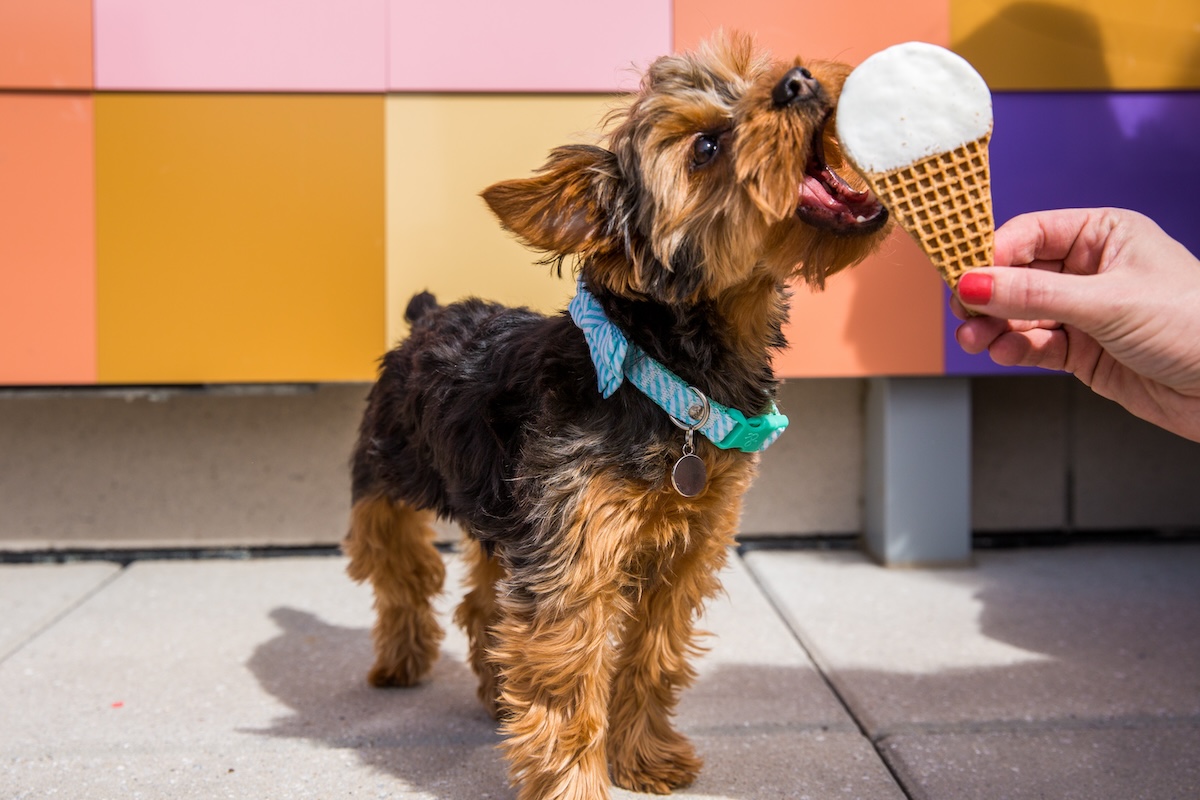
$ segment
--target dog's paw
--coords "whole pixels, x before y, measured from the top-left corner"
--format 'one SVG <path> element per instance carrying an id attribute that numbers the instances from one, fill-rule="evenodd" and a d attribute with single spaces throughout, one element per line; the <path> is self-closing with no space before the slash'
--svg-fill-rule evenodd
<path id="1" fill-rule="evenodd" d="M 368 675 L 368 682 L 374 687 L 409 687 L 417 685 L 430 671 L 439 654 L 439 646 L 444 634 L 430 608 L 424 608 L 401 613 L 381 614 L 374 633 L 375 663 Z"/>
<path id="2" fill-rule="evenodd" d="M 432 665 L 430 661 L 423 659 L 411 658 L 401 660 L 391 663 L 376 663 L 368 674 L 368 683 L 377 688 L 400 687 L 411 687 L 417 685 L 428 673 Z"/>
<path id="3" fill-rule="evenodd" d="M 680 734 L 677 738 L 639 748 L 634 752 L 611 756 L 610 771 L 611 783 L 631 791 L 658 794 L 669 794 L 674 790 L 688 786 L 698 777 L 704 761 L 697 755 L 691 743 Z M 628 745 L 623 750 L 629 750 Z"/>

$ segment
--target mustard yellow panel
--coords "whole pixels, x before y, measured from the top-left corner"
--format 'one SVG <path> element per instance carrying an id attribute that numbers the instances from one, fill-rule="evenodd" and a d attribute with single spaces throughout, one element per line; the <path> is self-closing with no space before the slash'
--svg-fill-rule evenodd
<path id="1" fill-rule="evenodd" d="M 549 311 L 564 307 L 575 287 L 568 276 L 558 280 L 549 267 L 536 263 L 542 255 L 524 248 L 502 229 L 478 194 L 496 181 L 527 176 L 544 163 L 549 150 L 568 143 L 596 143 L 603 116 L 621 100 L 610 96 L 548 95 L 407 95 L 387 98 L 388 250 L 388 336 L 393 342 L 407 331 L 402 314 L 413 293 L 428 289 L 443 303 L 472 296 Z"/>
<path id="2" fill-rule="evenodd" d="M 99 379 L 104 383 L 331 381 L 371 379 L 386 342 L 384 311 L 384 98 L 380 95 L 220 95 L 102 94 L 95 96 Z"/>
<path id="3" fill-rule="evenodd" d="M 1140 90 L 1200 88 L 1200 3 L 1196 0 L 1152 0 L 1143 3 L 1126 0 L 1057 0 L 1047 3 L 1018 0 L 951 0 L 951 46 L 974 64 L 993 89 L 1105 89 Z"/>

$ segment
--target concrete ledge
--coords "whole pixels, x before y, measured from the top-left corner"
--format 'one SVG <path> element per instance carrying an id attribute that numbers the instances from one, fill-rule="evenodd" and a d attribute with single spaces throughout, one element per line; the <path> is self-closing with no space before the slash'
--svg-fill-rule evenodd
<path id="1" fill-rule="evenodd" d="M 368 385 L 347 384 L 297 387 L 205 387 L 184 390 L 79 388 L 59 391 L 0 390 L 0 550 L 189 548 L 336 545 L 345 531 L 349 491 L 348 463 Z M 975 532 L 1104 530 L 1142 528 L 1200 529 L 1200 445 L 1168 435 L 1094 395 L 1067 376 L 972 379 L 970 526 Z M 811 379 L 786 382 L 779 404 L 793 422 L 785 436 L 764 454 L 759 478 L 746 499 L 741 531 L 750 536 L 856 535 L 864 529 L 866 427 L 865 381 L 858 379 Z M 443 542 L 459 538 L 453 526 L 443 527 Z"/>
<path id="2" fill-rule="evenodd" d="M 349 505 L 348 463 L 367 386 L 354 383 L 263 392 L 83 391 L 55 395 L 17 393 L 0 399 L 0 440 L 6 443 L 0 455 L 0 509 L 0 546 L 12 550 L 87 547 L 230 546 L 265 543 L 290 545 L 335 544 L 343 537 Z"/>

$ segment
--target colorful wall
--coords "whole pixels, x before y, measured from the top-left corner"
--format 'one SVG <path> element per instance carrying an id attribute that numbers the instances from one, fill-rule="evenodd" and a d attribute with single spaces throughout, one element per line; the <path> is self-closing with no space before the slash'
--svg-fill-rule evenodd
<path id="1" fill-rule="evenodd" d="M 1046 206 L 1111 204 L 1141 209 L 1198 252 L 1197 202 L 1188 192 L 1200 183 L 1200 9 L 1195 0 L 1162 0 L 1144 7 L 1108 0 L 1062 0 L 1052 3 L 969 0 L 820 4 L 802 0 L 610 0 L 602 6 L 558 0 L 442 0 L 0 0 L 0 383 L 13 385 L 343 381 L 370 380 L 377 356 L 403 332 L 399 316 L 410 293 L 429 287 L 446 301 L 470 293 L 548 309 L 562 305 L 571 290 L 500 230 L 476 195 L 493 181 L 527 174 L 557 144 L 594 140 L 603 115 L 637 84 L 637 69 L 665 51 L 690 48 L 718 26 L 750 30 L 778 54 L 858 60 L 889 44 L 917 38 L 951 46 L 973 61 L 995 90 L 994 191 L 998 218 Z M 790 377 L 967 374 L 994 371 L 987 360 L 967 357 L 953 347 L 942 285 L 915 246 L 899 234 L 871 262 L 832 280 L 823 295 L 799 290 L 780 372 Z"/>

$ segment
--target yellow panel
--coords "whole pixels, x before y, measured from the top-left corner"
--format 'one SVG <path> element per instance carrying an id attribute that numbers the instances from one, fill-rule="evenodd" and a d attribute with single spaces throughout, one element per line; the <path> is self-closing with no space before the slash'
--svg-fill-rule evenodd
<path id="1" fill-rule="evenodd" d="M 542 96 L 419 95 L 388 97 L 388 112 L 388 335 L 393 342 L 407 329 L 401 315 L 412 294 L 428 288 L 443 303 L 472 296 L 549 311 L 564 307 L 574 288 L 569 278 L 557 279 L 548 266 L 536 264 L 541 256 L 520 246 L 498 223 L 478 194 L 499 180 L 526 177 L 543 164 L 551 147 L 572 143 L 596 143 L 603 115 L 621 101 L 609 96 L 546 95 Z"/>
<path id="2" fill-rule="evenodd" d="M 99 376 L 102 382 L 236 382 L 364 380 L 374 378 L 374 362 L 384 348 L 384 100 L 382 96 L 101 94 L 96 97 Z"/>
<path id="3" fill-rule="evenodd" d="M 1195 0 L 1153 0 L 1141 3 L 1124 0 L 1058 0 L 1054 3 L 1032 3 L 1021 0 L 951 0 L 951 46 L 974 64 L 993 89 L 1114 89 L 1137 90 L 1200 88 L 1200 3 Z"/>

